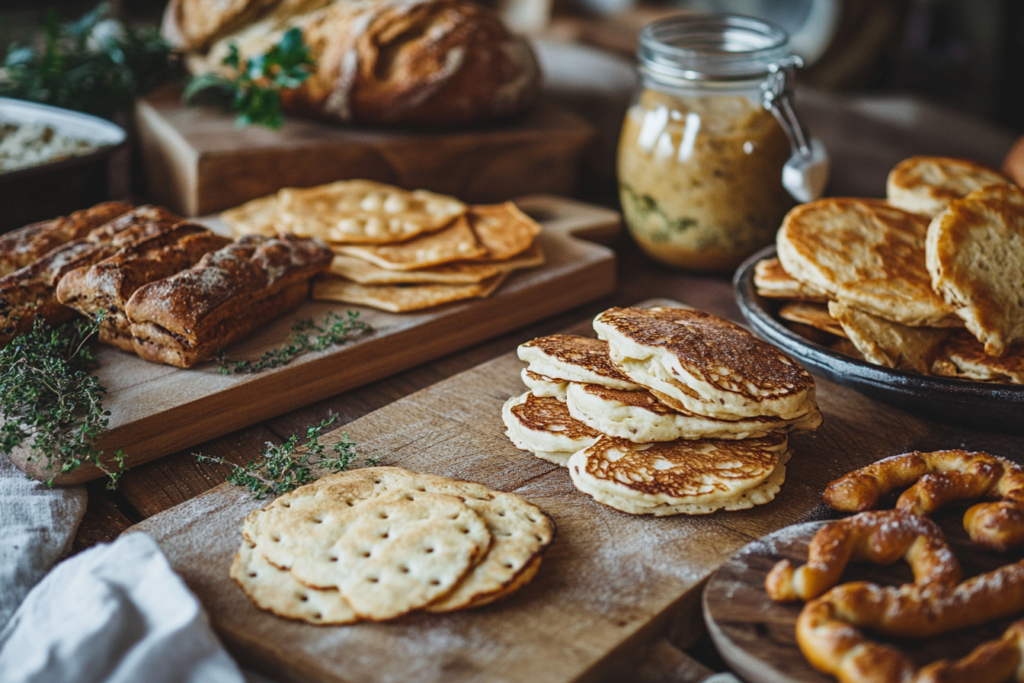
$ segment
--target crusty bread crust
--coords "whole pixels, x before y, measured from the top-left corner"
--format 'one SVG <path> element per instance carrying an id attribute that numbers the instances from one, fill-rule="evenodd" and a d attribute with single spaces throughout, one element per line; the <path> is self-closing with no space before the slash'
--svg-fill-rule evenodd
<path id="1" fill-rule="evenodd" d="M 6 275 L 31 264 L 59 246 L 86 237 L 90 231 L 131 210 L 133 205 L 121 202 L 106 202 L 87 209 L 75 212 L 67 216 L 31 224 L 0 236 L 0 276 Z"/>
<path id="2" fill-rule="evenodd" d="M 143 285 L 169 276 L 193 265 L 205 254 L 223 247 L 231 241 L 197 224 L 178 223 L 169 230 L 141 240 L 134 244 L 122 248 L 111 256 L 97 263 L 70 271 L 60 279 L 56 291 L 56 298 L 60 303 L 94 318 L 100 311 L 106 311 L 108 315 L 100 326 L 100 340 L 131 351 L 131 328 L 124 310 L 131 295 Z"/>
<path id="3" fill-rule="evenodd" d="M 319 241 L 290 238 L 270 238 L 251 234 L 217 251 L 207 254 L 193 267 L 161 280 L 144 285 L 133 294 L 125 308 L 135 341 L 134 350 L 144 358 L 183 367 L 191 367 L 302 301 L 308 294 L 308 279 L 329 268 L 331 252 Z"/>
<path id="4" fill-rule="evenodd" d="M 540 70 L 529 42 L 512 35 L 493 11 L 467 0 L 370 0 L 333 0 L 328 3 L 307 1 L 275 6 L 270 17 L 247 25 L 220 38 L 205 54 L 193 52 L 185 62 L 194 73 L 219 70 L 231 44 L 237 46 L 243 59 L 264 52 L 288 28 L 299 27 L 317 65 L 304 85 L 282 93 L 282 107 L 289 112 L 349 122 L 376 124 L 457 124 L 498 118 L 520 112 L 532 103 L 539 92 Z M 180 0 L 178 23 L 188 24 L 187 0 Z M 173 27 L 165 19 L 165 32 Z"/>

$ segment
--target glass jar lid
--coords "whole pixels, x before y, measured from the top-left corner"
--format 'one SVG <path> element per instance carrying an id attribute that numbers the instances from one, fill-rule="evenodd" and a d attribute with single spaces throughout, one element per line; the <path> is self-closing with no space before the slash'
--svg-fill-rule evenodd
<path id="1" fill-rule="evenodd" d="M 656 79 L 669 82 L 710 81 L 738 81 L 764 79 L 769 75 L 771 66 L 790 56 L 789 37 L 784 29 L 763 20 L 737 15 L 714 15 L 695 14 L 675 17 L 650 24 L 641 31 L 638 52 L 640 71 Z"/>

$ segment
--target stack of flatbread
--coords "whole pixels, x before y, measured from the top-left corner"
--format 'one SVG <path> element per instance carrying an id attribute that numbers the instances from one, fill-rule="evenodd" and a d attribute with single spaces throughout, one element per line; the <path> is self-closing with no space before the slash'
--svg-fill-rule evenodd
<path id="1" fill-rule="evenodd" d="M 321 238 L 335 254 L 330 272 L 313 283 L 313 298 L 369 306 L 393 312 L 418 310 L 464 299 L 488 297 L 511 271 L 543 265 L 545 259 L 536 239 L 542 228 L 511 202 L 498 205 L 468 206 L 454 198 L 422 190 L 410 191 L 372 181 L 351 180 L 305 189 L 286 188 L 273 195 L 257 199 L 220 215 L 237 235 L 254 233 L 271 235 L 282 233 Z"/>
<path id="2" fill-rule="evenodd" d="M 705 514 L 720 509 L 737 510 L 771 501 L 781 487 L 789 454 L 788 434 L 816 429 L 821 423 L 812 376 L 784 354 L 731 322 L 703 312 L 678 308 L 612 308 L 597 316 L 593 325 L 600 339 L 553 334 L 520 345 L 518 357 L 527 363 L 522 375 L 529 391 L 504 403 L 503 416 L 509 438 L 519 448 L 567 468 L 575 487 L 602 503 L 630 514 Z"/>
<path id="3" fill-rule="evenodd" d="M 968 160 L 915 156 L 898 164 L 888 176 L 887 201 L 833 197 L 795 207 L 787 216 L 777 238 L 778 258 L 756 264 L 754 282 L 761 296 L 787 300 L 778 311 L 797 333 L 835 350 L 883 366 L 921 373 L 988 381 L 1024 383 L 1024 225 L 1024 193 L 1004 175 Z"/>
<path id="4" fill-rule="evenodd" d="M 230 574 L 257 606 L 280 616 L 318 624 L 347 624 L 362 620 L 387 621 L 416 610 L 443 612 L 479 607 L 506 597 L 531 581 L 539 569 L 542 553 L 554 538 L 554 525 L 540 509 L 516 495 L 492 490 L 481 485 L 390 467 L 376 467 L 331 475 L 282 496 L 248 516 L 243 527 L 244 540 L 232 564 Z"/>

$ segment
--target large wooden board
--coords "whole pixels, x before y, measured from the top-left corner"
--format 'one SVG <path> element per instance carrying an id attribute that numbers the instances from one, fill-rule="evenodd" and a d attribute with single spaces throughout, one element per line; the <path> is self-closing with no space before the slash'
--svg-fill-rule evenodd
<path id="1" fill-rule="evenodd" d="M 213 361 L 185 370 L 146 361 L 108 346 L 99 349 L 99 381 L 108 391 L 103 403 L 111 412 L 109 431 L 102 434 L 96 444 L 109 454 L 121 448 L 129 457 L 129 466 L 137 465 L 390 375 L 613 292 L 616 278 L 615 255 L 610 249 L 579 237 L 609 241 L 619 232 L 620 216 L 611 210 L 548 195 L 518 199 L 516 203 L 542 223 L 544 230 L 538 239 L 547 259 L 544 267 L 513 273 L 490 298 L 454 303 L 416 313 L 395 314 L 344 304 L 309 301 L 227 350 L 231 359 L 255 358 L 287 341 L 294 321 L 311 317 L 319 323 L 329 311 L 357 310 L 374 331 L 350 343 L 299 357 L 289 365 L 252 375 L 221 375 Z M 54 479 L 58 485 L 70 485 L 103 476 L 98 468 L 87 466 Z M 48 479 L 54 474 L 28 461 L 26 451 L 16 451 L 11 458 L 16 465 L 37 478 Z"/>
<path id="2" fill-rule="evenodd" d="M 820 493 L 830 479 L 880 457 L 916 448 L 929 449 L 957 445 L 1021 455 L 1016 438 L 951 430 L 880 405 L 853 391 L 821 380 L 817 392 L 826 423 L 816 434 L 795 436 L 787 480 L 775 502 L 751 510 L 692 517 L 651 518 L 630 516 L 603 506 L 575 490 L 565 471 L 514 448 L 504 435 L 499 408 L 508 397 L 522 392 L 521 364 L 512 352 L 396 402 L 341 428 L 359 443 L 364 452 L 378 452 L 387 464 L 480 482 L 491 487 L 519 493 L 548 512 L 558 524 L 558 534 L 534 582 L 509 601 L 458 615 L 413 615 L 393 623 L 321 628 L 283 620 L 255 609 L 226 574 L 239 541 L 243 516 L 260 505 L 241 489 L 222 486 L 133 527 L 151 534 L 166 552 L 173 566 L 203 603 L 225 643 L 240 660 L 283 680 L 353 683 L 378 680 L 567 682 L 623 679 L 623 668 L 649 641 L 667 632 L 682 633 L 700 616 L 700 591 L 706 578 L 742 546 L 777 529 L 821 515 Z M 570 331 L 587 332 L 590 320 Z"/>
<path id="3" fill-rule="evenodd" d="M 530 193 L 574 194 L 582 156 L 595 134 L 589 123 L 559 106 L 543 101 L 522 118 L 455 129 L 404 130 L 389 128 L 361 128 L 292 117 L 278 132 L 257 126 L 240 129 L 234 124 L 234 116 L 218 108 L 185 106 L 176 88 L 165 88 L 137 101 L 135 113 L 150 197 L 186 215 L 195 216 L 220 211 L 289 186 L 306 187 L 343 179 L 364 178 L 411 188 L 422 188 L 450 194 L 473 203 L 490 203 Z"/>
<path id="4" fill-rule="evenodd" d="M 802 655 L 796 641 L 795 627 L 803 602 L 774 603 L 767 596 L 763 585 L 768 572 L 780 559 L 788 559 L 797 567 L 807 561 L 807 547 L 814 534 L 826 522 L 811 522 L 780 530 L 743 548 L 712 575 L 704 594 L 704 614 L 713 640 L 724 660 L 748 683 L 827 683 L 834 679 L 813 669 Z M 919 667 L 941 659 L 955 659 L 965 656 L 981 643 L 998 638 L 1019 615 L 996 620 L 982 625 L 923 640 L 878 638 L 880 642 L 898 647 Z M 1021 548 L 1002 554 L 984 550 L 972 544 L 963 528 L 962 517 L 967 505 L 952 505 L 935 516 L 960 564 L 964 579 L 993 570 L 1005 564 L 1019 561 L 1024 554 Z M 913 576 L 908 565 L 901 561 L 887 566 L 851 562 L 840 582 L 867 581 L 882 585 L 895 585 L 913 582 Z"/>

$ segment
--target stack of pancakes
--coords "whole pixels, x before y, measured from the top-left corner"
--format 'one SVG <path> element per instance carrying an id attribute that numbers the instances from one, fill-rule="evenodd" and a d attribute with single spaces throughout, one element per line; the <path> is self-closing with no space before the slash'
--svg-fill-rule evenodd
<path id="1" fill-rule="evenodd" d="M 286 188 L 221 214 L 236 234 L 291 234 L 322 239 L 335 254 L 329 273 L 314 283 L 313 298 L 370 306 L 393 312 L 419 310 L 454 301 L 491 295 L 511 271 L 543 265 L 544 257 L 535 240 L 542 228 L 511 202 L 490 206 L 467 206 L 455 198 L 420 190 L 410 191 L 372 181 L 352 180 L 304 189 Z"/>
<path id="2" fill-rule="evenodd" d="M 519 346 L 519 357 L 528 364 L 522 378 L 531 390 L 504 403 L 503 418 L 509 438 L 520 449 L 567 468 L 575 486 L 601 503 L 630 514 L 705 514 L 720 509 L 743 509 L 772 500 L 784 481 L 790 433 L 815 430 L 821 423 L 812 376 L 784 354 L 733 323 L 703 312 L 678 308 L 612 308 L 597 316 L 593 326 L 600 339 L 565 335 L 542 337 Z"/>
<path id="3" fill-rule="evenodd" d="M 778 311 L 795 331 L 818 343 L 878 365 L 927 374 L 1014 383 L 1024 383 L 1024 298 L 1020 285 L 1024 278 L 1024 192 L 1002 174 L 970 161 L 931 157 L 914 157 L 898 164 L 889 175 L 886 200 L 828 198 L 796 207 L 786 217 L 777 239 L 778 258 L 757 263 L 754 281 L 761 296 L 788 300 Z"/>

